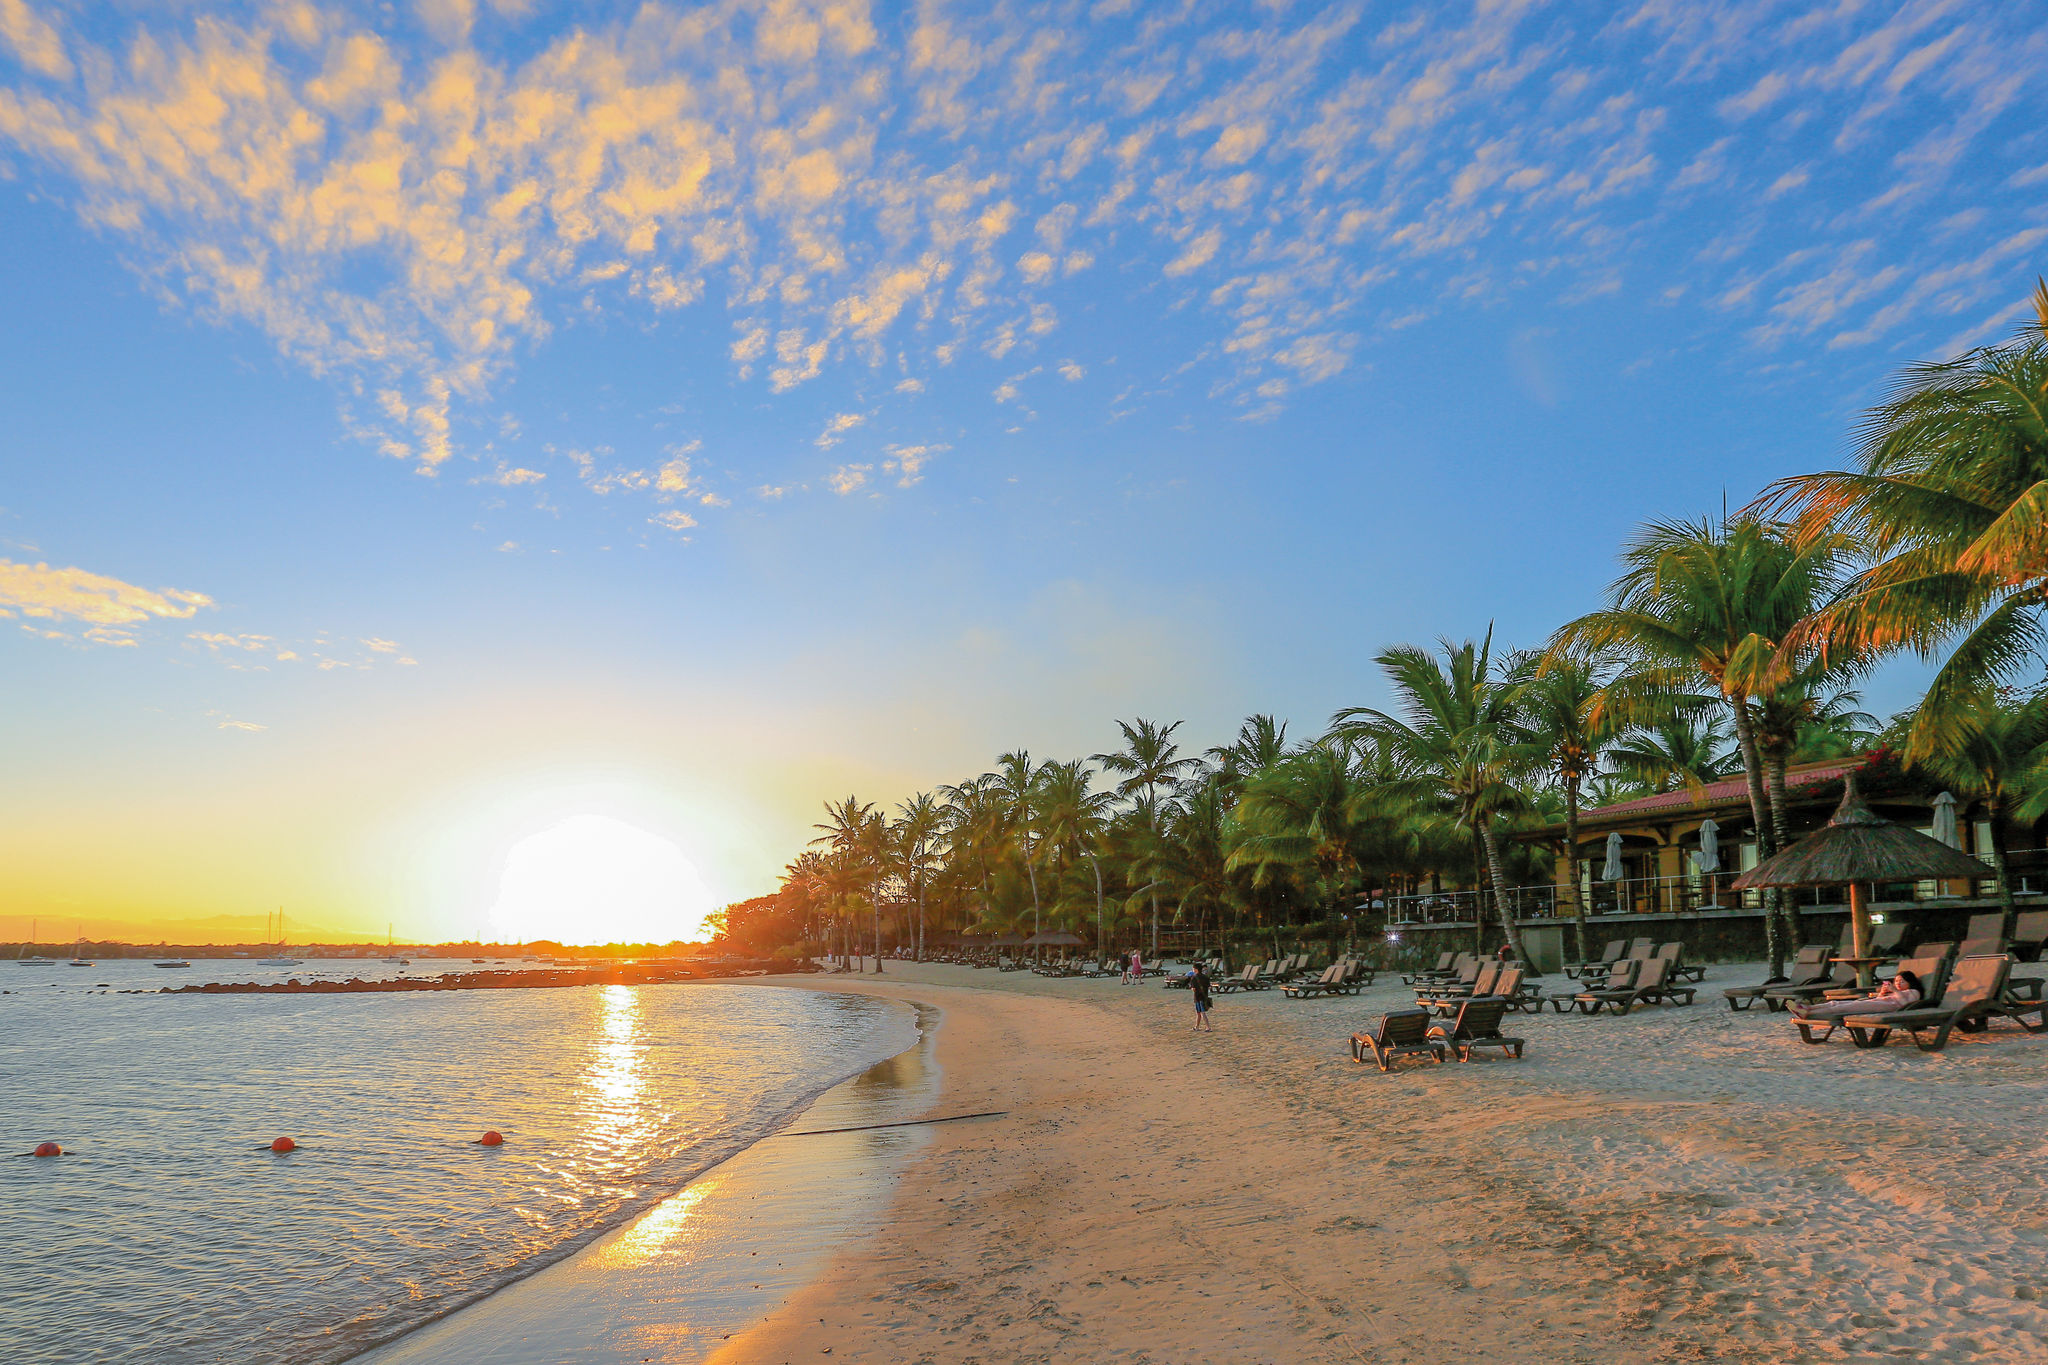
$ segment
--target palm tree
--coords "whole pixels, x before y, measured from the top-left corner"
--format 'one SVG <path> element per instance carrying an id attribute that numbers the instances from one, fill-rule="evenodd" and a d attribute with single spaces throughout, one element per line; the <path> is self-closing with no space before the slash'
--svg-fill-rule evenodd
<path id="1" fill-rule="evenodd" d="M 867 900 L 873 913 L 875 972 L 882 972 L 878 883 L 886 868 L 887 834 L 885 818 L 868 804 L 851 795 L 840 802 L 826 801 L 827 821 L 813 826 L 822 832 L 810 842 L 814 845 L 826 845 L 831 851 L 831 872 L 839 878 L 841 899 L 847 903 L 857 897 Z"/>
<path id="2" fill-rule="evenodd" d="M 1094 872 L 1095 894 L 1096 946 L 1098 963 L 1104 959 L 1103 879 L 1096 848 L 1103 834 L 1112 800 L 1109 794 L 1090 791 L 1094 771 L 1078 760 L 1069 763 L 1049 762 L 1038 770 L 1037 799 L 1043 848 L 1054 858 L 1063 853 L 1088 857 Z"/>
<path id="3" fill-rule="evenodd" d="M 1982 802 L 1991 833 L 1990 856 L 2000 900 L 2008 915 L 2017 912 L 2005 852 L 2004 822 L 2012 813 L 2036 817 L 2048 803 L 2048 694 L 2037 693 L 2016 704 L 2005 704 L 1994 688 L 1982 685 L 1965 693 L 1952 687 L 1937 695 L 1931 690 L 1913 727 L 1928 738 L 1930 753 L 1912 765 L 1943 783 L 1966 803 Z M 1933 714 L 1926 714 L 1930 706 L 1941 708 Z"/>
<path id="4" fill-rule="evenodd" d="M 1623 551 L 1624 573 L 1610 588 L 1609 605 L 1565 625 L 1552 640 L 1551 655 L 1610 650 L 1627 671 L 1612 690 L 1622 699 L 1688 694 L 1704 680 L 1729 708 L 1747 783 L 1760 856 L 1768 857 L 1778 848 L 1768 814 L 1763 763 L 1757 740 L 1753 700 L 1782 673 L 1788 638 L 1827 600 L 1848 547 L 1841 537 L 1815 535 L 1795 544 L 1781 526 L 1747 517 L 1730 521 L 1654 522 L 1644 528 Z M 1785 949 L 1778 922 L 1780 901 L 1767 898 L 1766 935 L 1773 976 L 1782 972 Z"/>
<path id="5" fill-rule="evenodd" d="M 1179 923 L 1192 908 L 1200 917 L 1197 928 L 1212 913 L 1220 929 L 1235 900 L 1236 889 L 1229 865 L 1230 819 L 1221 783 L 1213 781 L 1191 787 L 1178 801 L 1167 803 L 1162 809 L 1161 834 L 1150 864 L 1153 877 L 1175 902 L 1174 922 Z"/>
<path id="6" fill-rule="evenodd" d="M 1525 736 L 1518 723 L 1514 678 L 1527 661 L 1513 656 L 1495 661 L 1490 627 L 1484 641 L 1440 642 L 1442 660 L 1417 646 L 1395 646 L 1375 657 L 1398 696 L 1405 720 L 1371 708 L 1347 708 L 1334 715 L 1328 738 L 1349 744 L 1377 743 L 1404 775 L 1384 789 L 1390 797 L 1451 808 L 1484 856 L 1504 934 L 1516 958 L 1527 961 L 1512 913 L 1495 817 L 1523 803 L 1513 780 L 1525 759 Z"/>
<path id="7" fill-rule="evenodd" d="M 935 846 L 942 834 L 945 822 L 943 812 L 931 793 L 918 793 L 899 806 L 898 818 L 890 830 L 893 860 L 897 869 L 914 896 L 917 918 L 913 955 L 916 961 L 923 961 L 925 941 L 925 900 L 927 888 L 937 861 Z"/>
<path id="8" fill-rule="evenodd" d="M 2010 680 L 2037 662 L 2045 642 L 2041 603 L 2048 586 L 2048 283 L 2038 283 L 2034 298 L 2036 320 L 2007 345 L 1980 348 L 1948 361 L 1910 367 L 1890 397 L 1863 424 L 1856 472 L 1837 471 L 1787 478 L 1769 488 L 1759 504 L 1790 513 L 1802 542 L 1849 534 L 1875 562 L 1854 577 L 1841 596 L 1801 634 L 1829 660 L 1911 650 L 1929 658 L 1960 636 L 1938 671 L 1909 736 L 1904 757 L 1911 763 L 1934 752 L 1945 717 L 1970 711 L 1984 686 Z"/>
<path id="9" fill-rule="evenodd" d="M 1588 956 L 1585 910 L 1580 892 L 1579 855 L 1579 819 L 1583 786 L 1600 768 L 1603 749 L 1613 740 L 1617 723 L 1613 709 L 1602 705 L 1611 669 L 1600 659 L 1569 655 L 1532 661 L 1517 684 L 1516 704 L 1529 742 L 1563 795 L 1565 813 L 1567 877 L 1577 953 L 1582 960 Z"/>
<path id="10" fill-rule="evenodd" d="M 1119 775 L 1118 795 L 1134 803 L 1134 809 L 1153 817 L 1148 827 L 1155 836 L 1159 833 L 1156 821 L 1159 788 L 1173 786 L 1187 770 L 1200 768 L 1200 759 L 1180 756 L 1178 747 L 1171 738 L 1184 722 L 1176 721 L 1162 726 L 1141 717 L 1130 723 L 1117 721 L 1126 743 L 1120 752 L 1093 754 L 1092 761 L 1101 764 L 1106 771 Z M 1153 929 L 1151 951 L 1157 954 L 1157 888 L 1150 891 Z"/>
<path id="11" fill-rule="evenodd" d="M 1038 770 L 1033 767 L 1028 751 L 1016 750 L 999 756 L 997 771 L 984 775 L 984 779 L 1003 804 L 1009 817 L 1011 829 L 1020 841 L 1023 863 L 1029 880 L 1033 911 L 1033 936 L 1041 931 L 1041 906 L 1035 864 L 1035 846 L 1033 841 L 1032 808 L 1038 785 Z"/>
<path id="12" fill-rule="evenodd" d="M 1740 770 L 1740 761 L 1720 715 L 1691 708 L 1675 708 L 1655 723 L 1634 728 L 1616 741 L 1608 751 L 1607 760 L 1616 772 L 1653 792 L 1669 792 L 1681 787 L 1697 789 L 1727 777 Z"/>
<path id="13" fill-rule="evenodd" d="M 1369 859 L 1384 861 L 1389 822 L 1383 815 L 1379 789 L 1362 779 L 1351 763 L 1345 745 L 1332 744 L 1308 748 L 1256 773 L 1244 783 L 1233 816 L 1237 830 L 1227 867 L 1251 869 L 1254 885 L 1264 885 L 1277 873 L 1290 876 L 1327 908 L 1355 887 Z"/>
<path id="14" fill-rule="evenodd" d="M 984 776 L 940 789 L 945 802 L 941 811 L 950 864 L 961 865 L 961 881 L 977 888 L 983 922 L 993 922 L 989 885 L 992 857 L 1008 838 L 1008 812 L 991 776 Z"/>
<path id="15" fill-rule="evenodd" d="M 1238 789 L 1250 775 L 1276 765 L 1291 752 L 1286 740 L 1287 725 L 1268 714 L 1254 714 L 1243 722 L 1236 740 L 1228 745 L 1211 747 L 1205 755 L 1215 766 L 1226 804 L 1234 803 Z"/>

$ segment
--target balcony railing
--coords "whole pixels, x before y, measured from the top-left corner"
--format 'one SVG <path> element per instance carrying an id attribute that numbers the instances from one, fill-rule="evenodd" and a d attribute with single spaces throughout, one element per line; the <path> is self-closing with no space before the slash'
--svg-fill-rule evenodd
<path id="1" fill-rule="evenodd" d="M 1759 910 L 1763 904 L 1760 892 L 1735 892 L 1728 887 L 1735 874 L 1725 872 L 1711 877 L 1695 874 L 1673 877 L 1627 878 L 1617 881 L 1596 881 L 1582 891 L 1588 916 L 1623 914 L 1688 914 L 1708 910 Z M 1478 918 L 1480 892 L 1462 891 L 1388 897 L 1387 910 L 1389 924 L 1471 923 Z M 1570 902 L 1555 885 L 1515 887 L 1508 894 L 1511 911 L 1518 920 L 1571 916 Z M 2016 895 L 2048 895 L 2048 849 L 2010 850 L 2006 859 Z M 1953 882 L 1908 882 L 1878 884 L 1873 899 L 1882 902 L 1954 900 Z M 1845 887 L 1787 889 L 1797 908 L 1829 909 L 1847 906 Z M 1995 878 L 1985 877 L 1969 893 L 1980 899 L 1996 896 Z M 1493 921 L 1498 915 L 1488 892 L 1483 917 Z"/>

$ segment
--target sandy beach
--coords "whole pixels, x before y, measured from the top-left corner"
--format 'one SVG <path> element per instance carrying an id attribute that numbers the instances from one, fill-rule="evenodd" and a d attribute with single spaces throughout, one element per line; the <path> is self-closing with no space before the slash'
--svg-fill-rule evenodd
<path id="1" fill-rule="evenodd" d="M 1783 1015 L 1729 1013 L 1718 988 L 1762 979 L 1756 967 L 1715 967 L 1697 1006 L 1641 1009 L 1628 1018 L 1514 1017 L 1529 1057 L 1376 1072 L 1347 1058 L 1352 1029 L 1406 998 L 1396 976 L 1358 997 L 1296 1002 L 1272 992 L 1221 998 L 1214 1036 L 1191 1035 L 1188 997 L 1162 989 L 894 963 L 882 978 L 813 978 L 798 987 L 880 992 L 939 1006 L 940 1114 L 1005 1108 L 1005 1118 L 937 1126 L 902 1178 L 884 1224 L 847 1242 L 822 1276 L 714 1357 L 721 1363 L 850 1361 L 1864 1361 L 2036 1359 L 2048 1332 L 2048 1184 L 2040 1172 L 2048 1114 L 2048 1044 L 2004 1023 L 1929 1055 L 1902 1043 L 1880 1052 L 1802 1045 Z"/>

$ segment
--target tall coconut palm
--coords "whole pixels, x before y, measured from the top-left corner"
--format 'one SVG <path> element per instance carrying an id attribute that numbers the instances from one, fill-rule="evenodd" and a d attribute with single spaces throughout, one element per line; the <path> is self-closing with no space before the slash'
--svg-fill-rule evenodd
<path id="1" fill-rule="evenodd" d="M 821 832 L 811 844 L 828 846 L 832 855 L 832 870 L 841 880 L 842 896 L 864 898 L 873 914 L 873 943 L 876 973 L 882 972 L 879 883 L 886 869 L 887 829 L 885 818 L 870 805 L 850 796 L 839 802 L 826 801 L 827 821 L 813 826 Z"/>
<path id="2" fill-rule="evenodd" d="M 1587 958 L 1587 929 L 1579 876 L 1579 818 L 1584 785 L 1600 768 L 1603 750 L 1615 737 L 1617 718 L 1614 708 L 1602 705 L 1613 669 L 1601 658 L 1565 654 L 1549 659 L 1533 657 L 1516 682 L 1516 705 L 1530 745 L 1563 797 L 1566 832 L 1567 881 L 1577 955 Z"/>
<path id="3" fill-rule="evenodd" d="M 1150 862 L 1150 871 L 1175 904 L 1174 922 L 1181 923 L 1190 910 L 1196 912 L 1198 929 L 1212 916 L 1220 930 L 1235 901 L 1236 886 L 1229 865 L 1230 820 L 1221 784 L 1214 781 L 1191 786 L 1178 800 L 1166 804 L 1162 810 L 1161 837 Z"/>
<path id="4" fill-rule="evenodd" d="M 1172 736 L 1184 722 L 1177 721 L 1162 725 L 1141 717 L 1132 722 L 1116 722 L 1125 740 L 1123 750 L 1093 755 L 1091 760 L 1119 777 L 1117 794 L 1134 802 L 1136 811 L 1157 813 L 1160 787 L 1172 787 L 1186 772 L 1200 767 L 1200 759 L 1181 756 Z M 1153 953 L 1157 953 L 1157 888 L 1152 891 Z M 1155 837 L 1159 831 L 1156 822 L 1149 826 Z"/>
<path id="5" fill-rule="evenodd" d="M 1395 646 L 1375 657 L 1394 688 L 1403 716 L 1397 717 L 1368 707 L 1347 708 L 1334 715 L 1328 738 L 1349 744 L 1374 743 L 1395 761 L 1404 776 L 1384 788 L 1388 796 L 1421 804 L 1439 803 L 1452 809 L 1484 857 L 1504 935 L 1517 958 L 1527 961 L 1510 903 L 1496 817 L 1523 804 L 1515 780 L 1526 761 L 1525 735 L 1518 720 L 1514 676 L 1526 663 L 1516 656 L 1494 659 L 1491 628 L 1482 641 L 1440 642 L 1441 658 L 1413 645 Z"/>
<path id="6" fill-rule="evenodd" d="M 1691 693 L 1704 680 L 1728 706 L 1744 771 L 1761 856 L 1776 852 L 1752 704 L 1768 679 L 1778 676 L 1790 636 L 1829 598 L 1848 547 L 1839 535 L 1815 535 L 1795 544 L 1782 526 L 1747 517 L 1728 521 L 1653 522 L 1638 533 L 1623 551 L 1624 573 L 1611 587 L 1607 606 L 1567 624 L 1552 640 L 1551 655 L 1609 650 L 1627 670 L 1615 690 L 1618 696 Z M 1766 900 L 1766 940 L 1774 976 L 1783 970 L 1784 946 L 1776 898 Z"/>
<path id="7" fill-rule="evenodd" d="M 984 776 L 941 788 L 942 816 L 950 863 L 958 866 L 961 883 L 974 887 L 980 904 L 979 920 L 993 922 L 990 883 L 992 861 L 1008 837 L 1009 813 L 991 777 Z"/>
<path id="8" fill-rule="evenodd" d="M 1310 747 L 1254 774 L 1243 786 L 1233 816 L 1237 831 L 1227 866 L 1250 869 L 1255 885 L 1263 885 L 1274 876 L 1291 874 L 1303 888 L 1326 906 L 1355 887 L 1368 860 L 1383 852 L 1389 823 L 1382 814 L 1379 789 L 1359 779 L 1342 744 Z"/>
<path id="9" fill-rule="evenodd" d="M 1250 775 L 1276 765 L 1292 751 L 1286 740 L 1287 724 L 1267 714 L 1255 714 L 1244 721 L 1236 738 L 1231 744 L 1209 748 L 1205 755 L 1214 766 L 1226 806 L 1234 803 L 1239 788 Z"/>
<path id="10" fill-rule="evenodd" d="M 2010 343 L 1907 369 L 1893 393 L 1863 423 L 1856 469 L 1793 477 L 1772 485 L 1759 505 L 1792 514 L 1797 535 L 1809 542 L 1847 533 L 1873 561 L 1801 635 L 1829 659 L 1852 659 L 1910 649 L 1932 659 L 1951 643 L 1907 741 L 1905 759 L 1914 762 L 1936 751 L 1943 716 L 1969 711 L 1983 687 L 2016 679 L 2037 663 L 2048 637 L 2041 611 L 2048 584 L 2048 282 L 2034 293 L 2036 319 Z"/>
<path id="11" fill-rule="evenodd" d="M 1097 852 L 1113 801 L 1108 793 L 1091 791 L 1094 771 L 1078 760 L 1069 763 L 1049 762 L 1039 769 L 1036 800 L 1043 847 L 1050 858 L 1063 855 L 1087 857 L 1093 870 L 1095 889 L 1096 949 L 1098 962 L 1103 959 L 1105 929 L 1102 872 Z"/>
<path id="12" fill-rule="evenodd" d="M 1042 930 L 1042 913 L 1035 861 L 1036 848 L 1033 821 L 1033 805 L 1039 782 L 1039 770 L 1033 766 L 1028 750 L 1022 749 L 999 755 L 997 771 L 984 775 L 984 780 L 1001 801 L 1008 815 L 1011 831 L 1018 840 L 1031 891 L 1034 936 Z"/>
<path id="13" fill-rule="evenodd" d="M 898 817 L 889 830 L 892 858 L 896 869 L 914 898 L 916 917 L 913 956 L 919 962 L 924 960 L 926 896 L 930 881 L 938 863 L 937 846 L 943 834 L 945 818 L 939 803 L 931 793 L 919 793 L 899 805 Z"/>

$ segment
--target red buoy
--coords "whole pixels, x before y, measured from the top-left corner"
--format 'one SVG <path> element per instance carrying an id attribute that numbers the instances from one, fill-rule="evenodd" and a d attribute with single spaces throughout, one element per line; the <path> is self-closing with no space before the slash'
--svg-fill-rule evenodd
<path id="1" fill-rule="evenodd" d="M 497 1130 L 490 1130 L 485 1132 L 478 1141 L 480 1145 L 495 1147 L 501 1145 L 503 1141 L 502 1135 Z"/>
<path id="2" fill-rule="evenodd" d="M 277 1137 L 270 1145 L 270 1149 L 273 1153 L 282 1154 L 287 1154 L 296 1150 L 296 1144 L 291 1137 Z"/>
<path id="3" fill-rule="evenodd" d="M 37 1157 L 54 1157 L 62 1154 L 62 1148 L 58 1143 L 45 1141 L 39 1144 L 34 1148 L 33 1155 Z"/>

